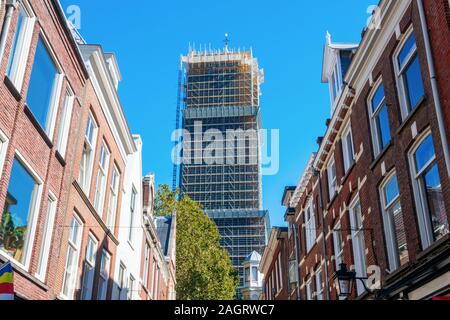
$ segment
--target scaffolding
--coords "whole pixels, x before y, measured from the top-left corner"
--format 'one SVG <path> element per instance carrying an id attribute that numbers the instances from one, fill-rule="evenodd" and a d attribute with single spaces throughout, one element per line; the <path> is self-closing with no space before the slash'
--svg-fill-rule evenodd
<path id="1" fill-rule="evenodd" d="M 264 72 L 259 68 L 257 59 L 253 57 L 252 51 L 229 51 L 227 45 L 223 51 L 202 51 L 190 50 L 188 55 L 181 58 L 183 69 L 183 77 L 185 82 L 183 86 L 184 107 L 182 111 L 182 127 L 189 133 L 196 133 L 196 126 L 201 123 L 201 134 L 214 130 L 221 133 L 222 140 L 214 141 L 223 146 L 224 162 L 211 164 L 210 159 L 204 159 L 204 151 L 210 141 L 202 141 L 200 143 L 194 139 L 184 146 L 183 155 L 184 160 L 189 156 L 190 161 L 183 161 L 180 167 L 180 177 L 179 182 L 181 192 L 203 205 L 206 212 L 217 224 L 221 237 L 221 245 L 229 252 L 233 265 L 237 269 L 243 286 L 243 274 L 242 263 L 246 257 L 254 251 L 262 254 L 268 239 L 269 219 L 268 213 L 262 210 L 262 196 L 260 134 L 261 125 L 260 108 L 260 86 L 264 81 Z M 253 132 L 257 134 L 238 136 L 231 144 L 226 133 L 230 132 Z"/>

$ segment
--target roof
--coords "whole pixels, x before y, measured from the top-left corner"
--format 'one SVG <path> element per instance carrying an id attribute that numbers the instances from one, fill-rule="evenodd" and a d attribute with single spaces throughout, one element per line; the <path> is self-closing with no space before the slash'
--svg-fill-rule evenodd
<path id="1" fill-rule="evenodd" d="M 171 234 L 170 234 L 172 222 L 172 217 L 168 216 L 166 217 L 158 217 L 154 218 L 154 220 L 156 228 L 157 235 L 161 245 L 162 250 L 164 255 L 167 256 L 168 253 Z"/>
<path id="2" fill-rule="evenodd" d="M 261 260 L 261 256 L 258 252 L 254 251 L 244 259 L 244 263 L 247 262 L 258 262 L 258 264 Z"/>

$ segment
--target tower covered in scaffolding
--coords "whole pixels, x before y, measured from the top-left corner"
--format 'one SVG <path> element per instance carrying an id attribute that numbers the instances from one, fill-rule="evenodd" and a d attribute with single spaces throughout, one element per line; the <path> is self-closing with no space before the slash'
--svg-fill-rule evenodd
<path id="1" fill-rule="evenodd" d="M 183 105 L 181 113 L 184 142 L 182 161 L 180 167 L 179 181 L 181 192 L 202 205 L 206 213 L 215 221 L 221 235 L 221 246 L 228 250 L 233 266 L 238 270 L 241 288 L 244 284 L 244 270 L 242 264 L 245 258 L 254 251 L 262 254 L 267 241 L 270 224 L 268 212 L 262 209 L 261 142 L 260 86 L 264 80 L 264 75 L 251 51 L 231 51 L 226 44 L 224 51 L 197 51 L 191 48 L 188 55 L 181 57 L 183 73 L 182 97 Z"/>

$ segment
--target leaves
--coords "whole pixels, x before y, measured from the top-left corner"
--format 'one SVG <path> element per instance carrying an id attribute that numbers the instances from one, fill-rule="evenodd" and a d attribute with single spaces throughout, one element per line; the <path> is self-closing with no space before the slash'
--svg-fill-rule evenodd
<path id="1" fill-rule="evenodd" d="M 234 299 L 238 283 L 237 271 L 233 268 L 227 251 L 220 247 L 220 236 L 217 226 L 205 213 L 200 205 L 186 196 L 177 201 L 177 193 L 172 193 L 168 186 L 161 186 L 157 193 L 155 209 L 157 215 L 165 215 L 176 212 L 177 222 L 177 250 L 176 254 L 177 272 L 177 298 L 181 300 L 229 300 Z"/>

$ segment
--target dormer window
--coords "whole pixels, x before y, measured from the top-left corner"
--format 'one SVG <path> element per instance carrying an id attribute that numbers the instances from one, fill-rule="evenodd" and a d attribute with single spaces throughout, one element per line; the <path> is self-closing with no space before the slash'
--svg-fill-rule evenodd
<path id="1" fill-rule="evenodd" d="M 343 83 L 341 70 L 340 65 L 339 52 L 337 57 L 336 62 L 332 70 L 329 78 L 329 82 L 331 98 L 331 104 L 334 110 L 334 105 L 341 92 Z"/>

